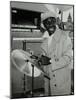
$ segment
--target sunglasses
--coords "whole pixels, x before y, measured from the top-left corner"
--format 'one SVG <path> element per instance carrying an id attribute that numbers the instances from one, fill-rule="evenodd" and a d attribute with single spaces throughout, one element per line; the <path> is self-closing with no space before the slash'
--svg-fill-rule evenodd
<path id="1" fill-rule="evenodd" d="M 56 23 L 56 18 L 52 17 L 50 17 L 48 18 L 43 21 L 44 26 L 45 25 L 55 25 Z"/>

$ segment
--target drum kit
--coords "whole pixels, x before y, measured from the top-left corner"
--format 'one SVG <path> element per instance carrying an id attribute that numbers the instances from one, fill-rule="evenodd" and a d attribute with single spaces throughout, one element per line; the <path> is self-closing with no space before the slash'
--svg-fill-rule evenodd
<path id="1" fill-rule="evenodd" d="M 13 50 L 11 53 L 11 59 L 14 65 L 19 71 L 25 75 L 30 76 L 28 77 L 32 77 L 32 86 L 31 93 L 33 98 L 34 81 L 34 78 L 40 76 L 41 73 L 43 73 L 45 77 L 46 77 L 50 80 L 49 76 L 45 73 L 47 72 L 43 72 L 45 71 L 41 68 L 43 67 L 39 67 L 42 65 L 37 61 L 39 61 L 39 57 L 36 56 L 29 53 L 28 52 L 21 49 L 15 49 L 17 50 Z"/>

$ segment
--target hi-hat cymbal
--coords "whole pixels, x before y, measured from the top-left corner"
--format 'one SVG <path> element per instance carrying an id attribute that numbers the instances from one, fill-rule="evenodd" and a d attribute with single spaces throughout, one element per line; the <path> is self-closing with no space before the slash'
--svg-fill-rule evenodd
<path id="1" fill-rule="evenodd" d="M 13 63 L 18 70 L 23 73 L 27 75 L 32 77 L 32 68 L 33 60 L 29 57 L 32 55 L 27 52 L 20 49 L 15 49 L 17 50 L 13 50 L 11 54 L 11 58 Z M 34 77 L 37 77 L 41 74 L 41 70 L 36 67 L 38 66 L 34 65 Z"/>

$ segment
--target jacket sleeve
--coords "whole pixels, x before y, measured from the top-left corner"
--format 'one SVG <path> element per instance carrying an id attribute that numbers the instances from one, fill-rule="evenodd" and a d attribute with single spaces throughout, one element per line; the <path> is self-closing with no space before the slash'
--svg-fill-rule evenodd
<path id="1" fill-rule="evenodd" d="M 71 62 L 72 58 L 72 45 L 71 40 L 68 36 L 64 42 L 65 43 L 61 45 L 63 45 L 63 53 L 61 57 L 57 60 L 53 58 L 51 61 L 52 67 L 52 71 L 54 71 L 62 68 L 67 67 L 67 65 Z"/>

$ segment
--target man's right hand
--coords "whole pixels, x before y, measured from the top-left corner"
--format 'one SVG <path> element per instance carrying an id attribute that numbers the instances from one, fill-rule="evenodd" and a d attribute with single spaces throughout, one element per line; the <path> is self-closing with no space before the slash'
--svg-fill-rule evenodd
<path id="1" fill-rule="evenodd" d="M 47 65 L 51 64 L 51 58 L 50 58 L 46 56 L 42 55 L 39 60 L 39 63 L 41 63 L 41 65 Z"/>

